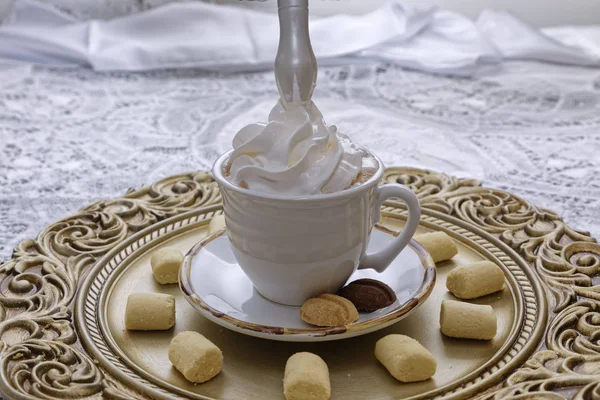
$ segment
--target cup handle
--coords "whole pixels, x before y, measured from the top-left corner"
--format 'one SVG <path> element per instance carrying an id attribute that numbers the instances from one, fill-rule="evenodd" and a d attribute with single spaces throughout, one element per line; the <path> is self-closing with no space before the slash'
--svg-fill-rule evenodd
<path id="1" fill-rule="evenodd" d="M 418 199 L 414 192 L 404 186 L 396 184 L 388 184 L 379 187 L 375 204 L 375 209 L 378 213 L 383 202 L 390 197 L 396 197 L 401 199 L 406 203 L 408 210 L 408 219 L 403 229 L 399 235 L 381 251 L 371 254 L 366 254 L 361 260 L 358 269 L 373 269 L 379 272 L 383 272 L 403 249 L 407 246 L 415 232 L 419 223 L 421 211 Z"/>

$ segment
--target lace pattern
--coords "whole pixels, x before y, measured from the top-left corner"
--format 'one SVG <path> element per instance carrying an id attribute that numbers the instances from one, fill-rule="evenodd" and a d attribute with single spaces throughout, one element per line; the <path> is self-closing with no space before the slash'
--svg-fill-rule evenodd
<path id="1" fill-rule="evenodd" d="M 226 75 L 190 70 L 175 70 L 141 73 L 99 73 L 85 69 L 59 69 L 5 65 L 0 67 L 0 187 L 0 259 L 5 259 L 20 240 L 33 237 L 45 226 L 98 199 L 115 197 L 127 190 L 180 172 L 210 168 L 213 159 L 231 147 L 231 139 L 238 129 L 250 121 L 264 120 L 278 96 L 272 72 Z M 459 176 L 481 179 L 485 185 L 505 189 L 561 214 L 570 225 L 600 237 L 600 70 L 523 62 L 513 62 L 474 79 L 435 76 L 382 64 L 322 68 L 314 98 L 328 121 L 379 155 L 388 166 L 403 165 L 433 169 Z"/>

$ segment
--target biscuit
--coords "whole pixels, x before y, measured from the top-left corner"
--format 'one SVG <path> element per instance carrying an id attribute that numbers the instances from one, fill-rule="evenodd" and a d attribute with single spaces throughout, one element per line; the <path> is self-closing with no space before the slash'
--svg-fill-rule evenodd
<path id="1" fill-rule="evenodd" d="M 210 235 L 220 230 L 225 227 L 225 218 L 223 214 L 219 215 L 215 215 L 209 224 L 208 229 L 208 235 Z"/>
<path id="2" fill-rule="evenodd" d="M 167 330 L 174 326 L 175 322 L 175 298 L 169 294 L 147 293 L 137 293 L 129 295 L 126 306 L 125 315 L 125 325 L 128 330 Z"/>
<path id="3" fill-rule="evenodd" d="M 462 299 L 471 299 L 483 296 L 499 291 L 503 289 L 505 277 L 501 268 L 491 261 L 484 261 L 458 267 L 452 270 L 448 275 L 446 279 L 446 285 L 448 290 L 456 297 Z"/>
<path id="4" fill-rule="evenodd" d="M 326 364 L 318 355 L 307 352 L 301 352 L 293 355 L 288 359 L 285 368 L 284 379 L 283 383 L 284 389 L 284 395 L 287 400 L 326 400 L 330 398 L 331 392 L 331 388 L 328 368 Z"/>
<path id="5" fill-rule="evenodd" d="M 223 364 L 223 356 L 221 350 L 209 340 L 199 333 L 191 331 L 186 331 L 178 334 L 171 342 L 168 352 L 169 359 L 176 369 L 189 381 L 195 383 L 203 383 L 213 378 L 221 371 Z"/>
<path id="6" fill-rule="evenodd" d="M 158 250 L 153 253 L 151 259 L 151 265 L 154 279 L 161 284 L 170 284 L 178 282 L 179 269 L 184 258 L 183 254 L 178 249 L 166 247 Z"/>
<path id="7" fill-rule="evenodd" d="M 389 372 L 393 377 L 402 382 L 416 382 L 426 380 L 430 378 L 435 374 L 437 367 L 437 363 L 433 355 L 416 340 L 407 336 L 398 334 L 390 334 L 377 341 L 375 348 L 375 356 Z"/>
<path id="8" fill-rule="evenodd" d="M 414 238 L 418 243 L 422 245 L 431 256 L 435 264 L 436 263 L 448 260 L 455 256 L 459 252 L 453 240 L 445 232 L 437 231 L 418 235 L 415 235 Z"/>
<path id="9" fill-rule="evenodd" d="M 483 340 L 488 340 L 493 339 L 496 334 L 497 328 L 497 321 L 495 313 L 492 307 L 488 305 L 480 305 L 450 300 L 443 300 L 441 307 L 440 320 L 441 331 L 445 335 L 450 337 Z"/>
<path id="10" fill-rule="evenodd" d="M 389 286 L 382 282 L 372 279 L 365 278 L 354 281 L 344 287 L 339 291 L 339 295 L 349 300 L 354 304 L 358 311 L 372 312 L 379 309 L 384 308 L 392 304 L 396 301 L 396 294 Z"/>
<path id="11" fill-rule="evenodd" d="M 322 294 L 314 298 L 308 300 L 301 306 L 300 315 L 303 320 L 312 325 L 327 327 L 336 326 L 344 326 L 357 320 L 359 315 L 357 309 L 349 300 L 339 296 L 331 294 Z"/>

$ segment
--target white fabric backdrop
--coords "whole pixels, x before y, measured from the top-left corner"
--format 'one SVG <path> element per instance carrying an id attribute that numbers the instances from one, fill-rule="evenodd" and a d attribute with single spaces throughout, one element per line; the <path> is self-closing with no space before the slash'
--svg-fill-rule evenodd
<path id="1" fill-rule="evenodd" d="M 185 70 L 138 73 L 99 73 L 86 69 L 57 69 L 5 66 L 0 71 L 0 205 L 0 259 L 8 257 L 13 247 L 22 239 L 34 237 L 46 225 L 73 212 L 95 200 L 119 196 L 127 190 L 179 172 L 209 168 L 216 156 L 228 149 L 234 132 L 248 122 L 264 119 L 278 96 L 272 72 L 228 75 Z M 321 69 L 315 99 L 329 123 L 336 123 L 341 130 L 379 154 L 387 165 L 406 165 L 437 170 L 460 176 L 482 179 L 485 185 L 506 189 L 537 204 L 558 211 L 572 227 L 587 230 L 600 237 L 600 70 L 596 69 L 511 61 L 493 74 L 475 79 L 439 77 L 381 64 Z"/>
<path id="2" fill-rule="evenodd" d="M 123 70 L 138 71 L 168 68 L 197 67 L 217 71 L 251 71 L 271 69 L 277 52 L 279 28 L 276 16 L 259 12 L 199 2 L 175 3 L 119 18 L 81 21 L 69 14 L 36 0 L 17 0 L 10 16 L 0 28 L 0 58 L 53 66 L 80 65 L 103 71 Z M 534 60 L 582 66 L 600 66 L 600 26 L 595 30 L 565 30 L 540 32 L 507 12 L 483 10 L 476 21 L 443 9 L 410 5 L 406 1 L 390 0 L 373 12 L 359 16 L 338 15 L 310 21 L 311 41 L 320 66 L 345 65 L 358 62 L 381 61 L 424 71 L 470 77 L 483 68 L 510 60 Z"/>
<path id="3" fill-rule="evenodd" d="M 470 18 L 475 19 L 483 9 L 508 10 L 519 18 L 536 27 L 541 27 L 561 25 L 587 25 L 599 23 L 600 3 L 596 0 L 531 0 L 525 1 L 517 0 L 407 0 L 408 3 L 418 4 L 422 6 L 435 5 L 445 9 L 463 14 Z M 80 19 L 99 18 L 106 18 L 133 13 L 167 3 L 178 1 L 203 1 L 201 0 L 41 0 L 55 5 Z M 326 16 L 339 13 L 341 9 L 348 14 L 361 14 L 374 10 L 387 0 L 310 0 L 311 16 Z M 276 0 L 202 0 L 207 2 L 231 5 L 268 12 L 276 12 Z M 0 0 L 0 19 L 7 15 L 14 0 Z"/>

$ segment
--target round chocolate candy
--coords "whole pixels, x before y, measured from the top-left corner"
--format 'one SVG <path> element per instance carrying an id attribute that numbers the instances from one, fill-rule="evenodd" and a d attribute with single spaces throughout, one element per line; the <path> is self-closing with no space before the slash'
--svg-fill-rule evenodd
<path id="1" fill-rule="evenodd" d="M 343 297 L 351 301 L 359 311 L 371 312 L 388 306 L 392 304 L 396 301 L 396 293 L 387 285 L 380 281 L 365 278 L 354 281 L 341 289 L 338 294 Z"/>

